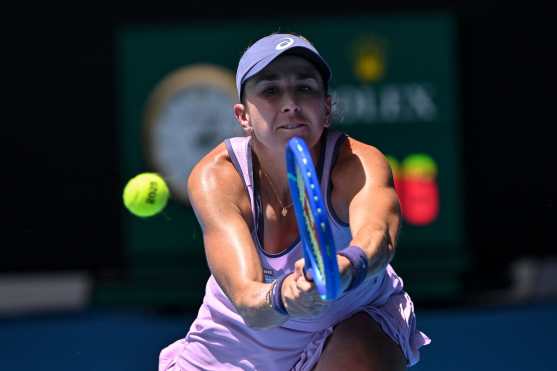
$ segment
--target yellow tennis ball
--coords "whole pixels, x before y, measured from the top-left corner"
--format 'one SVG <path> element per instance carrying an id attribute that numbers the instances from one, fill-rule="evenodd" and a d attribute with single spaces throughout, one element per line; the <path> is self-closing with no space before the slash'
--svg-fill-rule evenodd
<path id="1" fill-rule="evenodd" d="M 159 175 L 155 173 L 142 173 L 129 180 L 124 189 L 123 196 L 123 200 L 126 207 L 132 214 L 141 217 L 149 217 L 157 214 L 164 209 L 167 203 L 169 195 L 169 190 L 163 178 Z"/>

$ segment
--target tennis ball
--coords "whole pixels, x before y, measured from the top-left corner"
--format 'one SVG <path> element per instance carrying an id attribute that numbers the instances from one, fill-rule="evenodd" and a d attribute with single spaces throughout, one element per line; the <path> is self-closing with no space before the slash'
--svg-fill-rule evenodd
<path id="1" fill-rule="evenodd" d="M 132 214 L 141 217 L 150 217 L 157 214 L 164 209 L 167 203 L 169 195 L 169 190 L 163 178 L 159 175 L 155 173 L 141 173 L 129 180 L 124 189 L 123 196 L 123 200 L 126 207 Z"/>

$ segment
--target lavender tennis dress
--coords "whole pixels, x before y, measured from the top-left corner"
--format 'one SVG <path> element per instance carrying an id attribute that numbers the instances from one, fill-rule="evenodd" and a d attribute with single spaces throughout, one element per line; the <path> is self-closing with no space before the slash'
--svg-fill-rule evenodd
<path id="1" fill-rule="evenodd" d="M 403 283 L 390 265 L 381 274 L 369 278 L 357 288 L 345 293 L 318 316 L 307 319 L 291 319 L 276 328 L 258 330 L 247 326 L 213 276 L 208 279 L 203 303 L 185 338 L 178 340 L 161 351 L 158 371 L 206 370 L 255 370 L 266 371 L 311 370 L 318 361 L 326 340 L 336 324 L 358 312 L 367 312 L 395 342 L 399 344 L 405 355 L 409 366 L 419 362 L 419 348 L 430 343 L 430 339 L 416 328 L 413 304 L 409 296 L 403 289 Z M 266 283 L 294 270 L 294 262 L 302 257 L 302 248 L 299 240 L 284 251 L 274 255 L 265 252 L 262 247 L 262 217 L 260 200 L 254 188 L 249 137 L 236 137 L 225 141 L 231 159 L 244 181 L 246 189 L 249 194 L 254 218 L 253 240 L 257 245 Z M 346 137 L 340 133 L 329 130 L 317 166 L 323 192 L 330 197 L 329 180 L 339 146 Z M 330 206 L 329 197 L 325 197 L 337 250 L 344 247 L 352 240 L 349 226 L 338 219 Z"/>

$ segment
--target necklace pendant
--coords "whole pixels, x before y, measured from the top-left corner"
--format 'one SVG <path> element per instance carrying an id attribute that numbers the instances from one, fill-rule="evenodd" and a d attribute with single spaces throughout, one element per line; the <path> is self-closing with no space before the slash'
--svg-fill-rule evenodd
<path id="1" fill-rule="evenodd" d="M 288 211 L 287 210 L 285 207 L 283 207 L 281 213 L 283 217 L 286 216 Z"/>

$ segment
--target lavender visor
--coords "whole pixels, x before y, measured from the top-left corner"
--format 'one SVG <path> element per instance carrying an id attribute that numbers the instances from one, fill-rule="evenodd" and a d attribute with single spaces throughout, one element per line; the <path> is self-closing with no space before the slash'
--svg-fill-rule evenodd
<path id="1" fill-rule="evenodd" d="M 286 52 L 289 54 L 298 55 L 305 58 L 314 64 L 321 74 L 323 78 L 324 82 L 328 82 L 331 76 L 331 72 L 329 66 L 314 47 L 304 38 L 289 34 L 273 34 L 262 38 L 249 47 L 240 59 L 236 75 L 236 86 L 239 100 L 242 92 L 243 85 L 248 79 L 262 70 L 280 55 Z"/>

